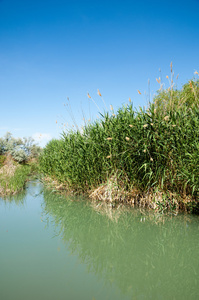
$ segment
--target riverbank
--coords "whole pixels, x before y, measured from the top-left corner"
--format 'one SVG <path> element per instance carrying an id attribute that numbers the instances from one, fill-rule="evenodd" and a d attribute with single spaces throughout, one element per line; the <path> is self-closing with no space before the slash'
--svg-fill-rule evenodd
<path id="1" fill-rule="evenodd" d="M 111 105 L 109 111 L 100 116 L 102 118 L 91 123 L 87 122 L 83 128 L 62 133 L 62 138 L 58 140 L 51 140 L 42 151 L 33 144 L 30 148 L 27 138 L 22 144 L 21 140 L 14 140 L 9 132 L 4 139 L 0 139 L 1 147 L 0 166 L 0 196 L 16 193 L 23 189 L 28 178 L 33 171 L 42 173 L 46 184 L 56 191 L 60 191 L 65 194 L 84 194 L 93 200 L 110 202 L 113 207 L 117 204 L 123 203 L 144 208 L 152 209 L 159 212 L 170 211 L 184 211 L 199 213 L 199 107 L 198 103 L 199 97 L 199 80 L 195 81 L 191 80 L 180 90 L 174 90 L 173 86 L 165 90 L 160 90 L 147 109 L 134 110 L 131 100 L 116 112 Z M 31 157 L 39 158 L 39 163 L 31 163 Z M 10 156 L 10 161 L 3 161 Z"/>
<path id="2" fill-rule="evenodd" d="M 2 162 L 0 165 L 0 197 L 4 197 L 17 194 L 23 190 L 27 181 L 28 181 L 29 177 L 36 173 L 36 162 L 31 162 L 24 164 L 20 164 L 14 161 L 10 155 L 6 155 L 8 156 L 0 156 Z"/>
<path id="3" fill-rule="evenodd" d="M 4 137 L 0 138 L 0 196 L 3 197 L 15 194 L 23 190 L 26 182 L 30 176 L 34 176 L 39 172 L 38 163 L 38 157 L 42 150 L 39 146 L 36 145 L 31 137 L 27 138 L 16 138 L 9 132 L 7 132 Z"/>
<path id="4" fill-rule="evenodd" d="M 182 90 L 174 90 L 173 87 L 159 92 L 147 109 L 134 110 L 133 106 L 130 102 L 115 112 L 112 106 L 110 112 L 106 112 L 99 120 L 87 125 L 82 130 L 63 132 L 61 140 L 53 140 L 47 144 L 40 158 L 40 164 L 43 174 L 68 193 L 87 194 L 90 198 L 105 201 L 121 203 L 127 203 L 141 207 L 146 207 L 163 212 L 168 210 L 176 212 L 180 210 L 198 213 L 199 208 L 199 147 L 198 143 L 199 137 L 199 108 L 198 104 L 199 90 L 199 82 L 191 81 L 183 86 Z"/>

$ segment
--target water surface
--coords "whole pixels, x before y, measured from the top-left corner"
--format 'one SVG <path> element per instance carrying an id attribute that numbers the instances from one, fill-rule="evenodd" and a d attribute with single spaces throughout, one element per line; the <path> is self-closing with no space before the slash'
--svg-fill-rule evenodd
<path id="1" fill-rule="evenodd" d="M 150 212 L 123 208 L 113 209 L 108 206 L 102 206 L 98 203 L 91 203 L 82 199 L 66 199 L 49 191 L 43 190 L 39 183 L 30 183 L 24 193 L 9 199 L 0 199 L 0 299 L 4 300 L 67 299 L 108 299 L 199 299 L 199 217 L 189 215 L 167 216 L 155 215 Z"/>

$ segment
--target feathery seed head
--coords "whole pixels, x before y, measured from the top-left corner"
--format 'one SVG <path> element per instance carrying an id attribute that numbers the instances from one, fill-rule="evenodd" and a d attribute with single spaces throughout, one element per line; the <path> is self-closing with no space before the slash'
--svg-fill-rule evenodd
<path id="1" fill-rule="evenodd" d="M 172 61 L 170 64 L 171 71 L 172 73 Z"/>
<path id="2" fill-rule="evenodd" d="M 87 93 L 88 98 L 90 98 L 92 97 L 88 94 L 90 93 Z"/>
<path id="3" fill-rule="evenodd" d="M 196 71 L 193 73 L 199 75 L 199 73 Z"/>
<path id="4" fill-rule="evenodd" d="M 168 121 L 169 120 L 169 116 L 165 116 L 164 119 L 166 121 Z"/>
<path id="5" fill-rule="evenodd" d="M 169 78 L 167 74 L 166 78 L 168 79 Z"/>
<path id="6" fill-rule="evenodd" d="M 101 96 L 102 96 L 99 90 L 98 88 L 98 95 Z"/>
<path id="7" fill-rule="evenodd" d="M 134 126 L 130 124 L 128 124 L 130 125 L 128 126 L 132 128 Z"/>
<path id="8" fill-rule="evenodd" d="M 155 78 L 157 79 L 155 80 L 159 83 L 160 83 L 160 79 Z"/>
<path id="9" fill-rule="evenodd" d="M 108 137 L 107 140 L 112 140 L 112 137 Z"/>
<path id="10" fill-rule="evenodd" d="M 110 107 L 111 111 L 113 111 L 113 106 L 111 104 Z"/>
<path id="11" fill-rule="evenodd" d="M 131 98 L 129 96 L 129 101 L 131 104 Z"/>
<path id="12" fill-rule="evenodd" d="M 128 137 L 124 138 L 128 141 L 131 139 Z"/>
<path id="13" fill-rule="evenodd" d="M 138 93 L 139 94 L 141 95 L 141 92 L 138 90 L 137 89 Z"/>
<path id="14" fill-rule="evenodd" d="M 110 155 L 105 158 L 111 158 L 111 155 Z"/>

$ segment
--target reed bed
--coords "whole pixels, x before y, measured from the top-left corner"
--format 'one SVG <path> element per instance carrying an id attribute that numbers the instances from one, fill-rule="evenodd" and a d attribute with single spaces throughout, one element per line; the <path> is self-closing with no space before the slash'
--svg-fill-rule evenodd
<path id="1" fill-rule="evenodd" d="M 159 92 L 147 109 L 135 110 L 130 102 L 115 113 L 112 107 L 110 112 L 105 112 L 100 119 L 88 124 L 82 130 L 63 132 L 61 140 L 53 140 L 48 143 L 40 157 L 40 167 L 45 176 L 49 176 L 65 187 L 69 191 L 77 193 L 88 193 L 94 199 L 109 201 L 124 202 L 139 206 L 152 208 L 158 211 L 171 210 L 179 210 L 198 211 L 199 175 L 199 108 L 198 104 L 199 88 L 198 81 L 189 81 L 181 91 L 174 90 L 173 87 Z"/>

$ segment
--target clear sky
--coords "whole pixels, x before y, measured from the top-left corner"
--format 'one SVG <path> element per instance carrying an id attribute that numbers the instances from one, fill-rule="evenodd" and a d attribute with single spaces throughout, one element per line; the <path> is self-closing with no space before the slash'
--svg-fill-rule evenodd
<path id="1" fill-rule="evenodd" d="M 79 1 L 45 0 L 0 0 L 0 138 L 9 130 L 15 137 L 32 136 L 43 145 L 51 138 L 58 138 L 61 134 L 64 123 L 72 125 L 72 121 L 68 112 L 68 106 L 63 105 L 68 102 L 69 96 L 71 108 L 78 125 L 82 124 L 83 115 L 94 120 L 97 116 L 98 108 L 87 96 L 88 92 L 102 111 L 105 109 L 102 100 L 97 93 L 99 89 L 107 106 L 112 104 L 115 110 L 127 102 L 130 96 L 135 107 L 146 105 L 149 98 L 149 89 L 148 80 L 150 80 L 150 99 L 159 88 L 156 78 L 162 77 L 162 81 L 167 85 L 166 75 L 170 76 L 170 64 L 172 60 L 175 76 L 179 73 L 177 84 L 179 88 L 186 82 L 194 76 L 194 72 L 199 70 L 199 0 L 163 1 L 96 0 Z M 143 94 L 138 95 L 137 89 Z"/>

